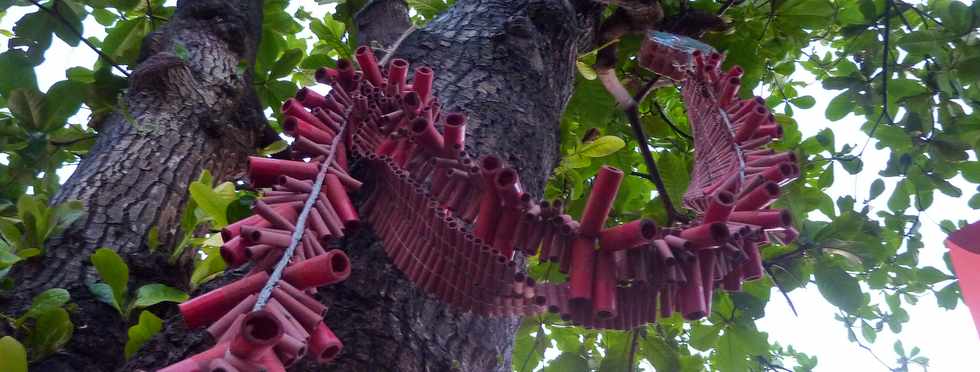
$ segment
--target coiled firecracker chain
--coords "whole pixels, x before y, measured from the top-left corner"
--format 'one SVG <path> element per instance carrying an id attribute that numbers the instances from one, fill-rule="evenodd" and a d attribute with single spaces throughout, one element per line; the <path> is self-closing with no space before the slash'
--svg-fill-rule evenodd
<path id="1" fill-rule="evenodd" d="M 702 43 L 654 32 L 643 42 L 641 65 L 681 82 L 695 141 L 695 166 L 684 204 L 699 214 L 693 223 L 659 228 L 647 218 L 604 228 L 624 172 L 609 166 L 600 167 L 580 221 L 563 212 L 562 200 L 536 202 L 523 190 L 516 171 L 491 154 L 472 158 L 464 151 L 466 115 L 442 112 L 432 92 L 433 69 L 417 67 L 411 85 L 407 80 L 409 62 L 394 58 L 383 72 L 368 47 L 357 49 L 358 71 L 349 60 L 317 71 L 316 80 L 332 87 L 325 96 L 305 87 L 283 105 L 283 130 L 295 139 L 289 149 L 295 161 L 250 157 L 249 173 L 252 186 L 265 188 L 252 216 L 223 228 L 221 254 L 231 268 L 252 261 L 252 271 L 244 278 L 180 305 L 188 327 L 206 326 L 218 345 L 164 370 L 173 372 L 260 365 L 278 371 L 310 352 L 324 364 L 340 353 L 341 344 L 321 320 L 326 308 L 310 296 L 317 286 L 334 283 L 349 276 L 349 262 L 341 251 L 322 248 L 362 222 L 347 194 L 363 185 L 347 173 L 348 153 L 362 160 L 371 168 L 371 191 L 361 208 L 393 263 L 414 285 L 458 310 L 489 316 L 529 315 L 549 311 L 574 324 L 595 328 L 628 329 L 679 312 L 689 320 L 708 315 L 715 286 L 738 292 L 743 281 L 761 278 L 763 272 L 759 247 L 773 239 L 786 244 L 797 236 L 786 211 L 769 209 L 781 186 L 800 174 L 793 155 L 764 148 L 782 133 L 760 98 L 737 100 L 741 69 L 719 70 L 723 57 Z M 514 261 L 515 252 L 557 264 L 558 270 L 569 275 L 568 283 L 535 283 Z M 256 290 L 273 287 L 267 306 L 258 311 Z M 269 279 L 278 262 L 283 280 Z"/>

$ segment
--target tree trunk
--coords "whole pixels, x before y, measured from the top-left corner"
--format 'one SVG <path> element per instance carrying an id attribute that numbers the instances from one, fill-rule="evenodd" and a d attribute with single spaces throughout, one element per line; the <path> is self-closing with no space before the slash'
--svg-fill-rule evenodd
<path id="1" fill-rule="evenodd" d="M 3 313 L 20 314 L 30 303 L 32 296 L 47 288 L 67 288 L 78 309 L 71 314 L 76 330 L 66 349 L 34 366 L 37 371 L 110 371 L 121 365 L 128 321 L 109 306 L 95 300 L 85 285 L 99 279 L 88 258 L 100 246 L 116 250 L 129 263 L 131 289 L 147 282 L 161 282 L 181 287 L 188 275 L 173 275 L 166 258 L 170 252 L 149 253 L 145 244 L 151 227 L 157 226 L 162 247 L 174 247 L 178 233 L 180 216 L 186 203 L 188 184 L 207 168 L 221 180 L 243 173 L 246 156 L 261 144 L 266 123 L 252 87 L 250 74 L 239 71 L 239 61 L 254 61 L 262 18 L 262 2 L 253 0 L 232 1 L 202 0 L 180 2 L 170 23 L 147 37 L 142 46 L 142 61 L 133 72 L 122 109 L 126 112 L 113 114 L 102 127 L 96 144 L 55 196 L 53 203 L 74 199 L 84 202 L 86 215 L 70 227 L 62 236 L 49 240 L 45 257 L 18 265 L 13 275 L 17 286 L 2 303 Z"/>
<path id="2" fill-rule="evenodd" d="M 79 328 L 67 351 L 38 365 L 38 370 L 111 370 L 120 364 L 125 325 L 108 306 L 95 303 L 83 283 L 96 279 L 87 258 L 96 247 L 107 246 L 119 251 L 133 267 L 133 281 L 174 281 L 162 258 L 144 251 L 143 244 L 150 226 L 158 225 L 164 246 L 171 246 L 189 182 L 203 169 L 212 169 L 221 179 L 240 174 L 245 155 L 259 143 L 262 121 L 247 76 L 236 75 L 238 60 L 253 61 L 260 21 L 260 1 L 221 2 L 216 0 L 181 1 L 172 22 L 144 44 L 149 56 L 134 74 L 126 101 L 134 123 L 118 114 L 108 124 L 95 148 L 60 192 L 58 200 L 76 198 L 85 201 L 89 214 L 60 239 L 51 242 L 46 260 L 18 271 L 19 297 L 12 300 L 13 308 L 23 308 L 35 292 L 54 286 L 69 288 L 80 309 L 72 317 Z M 471 155 L 496 154 L 520 170 L 522 181 L 530 193 L 540 198 L 546 178 L 558 161 L 558 123 L 573 88 L 576 52 L 590 46 L 593 27 L 603 7 L 586 0 L 461 0 L 445 14 L 406 37 L 395 54 L 416 66 L 429 65 L 437 72 L 434 90 L 445 111 L 462 111 L 469 114 L 467 150 Z M 514 331 L 519 319 L 489 319 L 455 312 L 415 289 L 390 262 L 369 227 L 341 242 L 354 264 L 350 280 L 321 291 L 320 299 L 331 306 L 326 321 L 345 343 L 345 350 L 330 370 L 480 371 L 509 370 Z M 122 370 L 157 369 L 210 346 L 210 339 L 200 330 L 186 330 L 178 316 L 167 320 L 164 331 L 145 346 Z M 356 24 L 366 27 L 361 35 L 388 47 L 407 24 L 401 0 L 376 0 L 361 14 Z M 190 52 L 186 61 L 171 52 L 178 41 Z M 203 291 L 235 279 L 238 270 L 206 286 Z M 305 361 L 291 370 L 317 370 L 315 366 Z"/>

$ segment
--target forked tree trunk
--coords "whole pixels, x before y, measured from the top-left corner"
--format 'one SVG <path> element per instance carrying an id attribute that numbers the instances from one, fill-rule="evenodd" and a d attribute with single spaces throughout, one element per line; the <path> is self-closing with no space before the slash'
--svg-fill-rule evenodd
<path id="1" fill-rule="evenodd" d="M 161 53 L 146 59 L 134 75 L 127 101 L 135 126 L 121 116 L 114 118 L 87 159 L 60 192 L 59 199 L 77 198 L 85 201 L 90 213 L 61 239 L 52 242 L 44 262 L 23 269 L 17 281 L 26 292 L 5 306 L 24 306 L 32 294 L 55 285 L 70 289 L 81 310 L 72 317 L 80 328 L 66 352 L 38 365 L 38 370 L 111 370 L 120 367 L 125 325 L 107 306 L 93 302 L 83 283 L 95 277 L 86 258 L 96 247 L 107 246 L 118 250 L 135 269 L 133 280 L 172 282 L 171 267 L 143 250 L 147 230 L 157 223 L 169 247 L 189 182 L 203 169 L 211 169 L 223 180 L 240 172 L 244 155 L 258 143 L 260 118 L 247 79 L 235 74 L 239 59 L 253 61 L 259 26 L 260 1 L 182 0 L 170 25 L 146 44 L 154 51 L 173 51 L 173 42 L 180 39 L 191 53 L 188 62 Z M 467 150 L 471 155 L 495 153 L 517 168 L 527 191 L 540 198 L 546 178 L 558 161 L 558 122 L 573 89 L 575 55 L 588 44 L 601 7 L 588 0 L 459 0 L 450 11 L 406 37 L 394 54 L 416 65 L 429 65 L 437 72 L 434 90 L 445 111 L 463 111 L 469 115 Z M 416 290 L 390 262 L 368 226 L 341 244 L 353 261 L 353 273 L 349 280 L 321 291 L 320 299 L 330 306 L 326 321 L 346 345 L 341 357 L 328 369 L 342 371 L 501 371 L 510 369 L 511 350 L 518 319 L 486 319 L 456 312 Z M 211 345 L 204 331 L 184 329 L 178 316 L 167 320 L 164 331 L 148 343 L 122 370 L 155 370 Z M 407 25 L 402 0 L 375 0 L 357 18 L 363 36 L 388 47 Z M 233 272 L 206 286 L 205 291 L 241 275 Z M 320 370 L 306 361 L 290 370 Z"/>

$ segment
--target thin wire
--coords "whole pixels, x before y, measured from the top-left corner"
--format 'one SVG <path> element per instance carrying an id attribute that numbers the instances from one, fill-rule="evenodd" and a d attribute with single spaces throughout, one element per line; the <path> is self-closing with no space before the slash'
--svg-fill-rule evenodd
<path id="1" fill-rule="evenodd" d="M 115 63 L 113 59 L 98 48 L 82 35 L 80 31 L 78 30 L 53 9 L 43 6 L 36 0 L 27 0 L 38 7 L 50 16 L 57 19 L 68 29 L 74 34 L 85 44 L 89 47 L 101 57 L 106 59 L 106 61 L 126 77 L 130 77 L 129 72 L 125 70 L 117 64 Z"/>
<path id="2" fill-rule="evenodd" d="M 327 157 L 321 164 L 318 174 L 302 210 L 298 217 L 295 225 L 295 229 L 292 234 L 290 244 L 283 254 L 266 283 L 259 294 L 256 304 L 253 307 L 252 311 L 257 311 L 263 309 L 280 279 L 285 268 L 291 259 L 305 232 L 305 226 L 306 220 L 314 205 L 319 196 L 324 180 L 329 168 L 335 157 L 337 148 L 341 143 L 349 126 L 349 122 L 345 122 L 343 126 L 332 142 L 330 152 Z"/>

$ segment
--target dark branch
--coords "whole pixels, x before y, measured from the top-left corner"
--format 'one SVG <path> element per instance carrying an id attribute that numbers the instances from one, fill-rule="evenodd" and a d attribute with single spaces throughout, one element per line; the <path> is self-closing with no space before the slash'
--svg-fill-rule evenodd
<path id="1" fill-rule="evenodd" d="M 627 357 L 627 368 L 626 372 L 633 372 L 635 368 L 636 362 L 636 354 L 638 343 L 640 327 L 638 327 L 633 329 L 630 333 L 630 344 Z"/>
<path id="2" fill-rule="evenodd" d="M 693 137 L 680 129 L 673 122 L 666 114 L 664 110 L 657 100 L 654 99 L 653 103 L 659 115 L 675 133 L 684 138 L 688 140 L 693 140 Z"/>
<path id="3" fill-rule="evenodd" d="M 38 7 L 46 13 L 55 18 L 74 34 L 86 45 L 104 59 L 126 77 L 130 77 L 130 73 L 114 62 L 112 58 L 103 52 L 83 36 L 79 30 L 78 30 L 60 15 L 59 13 L 52 9 L 42 5 L 36 0 L 28 0 L 34 5 Z"/>

